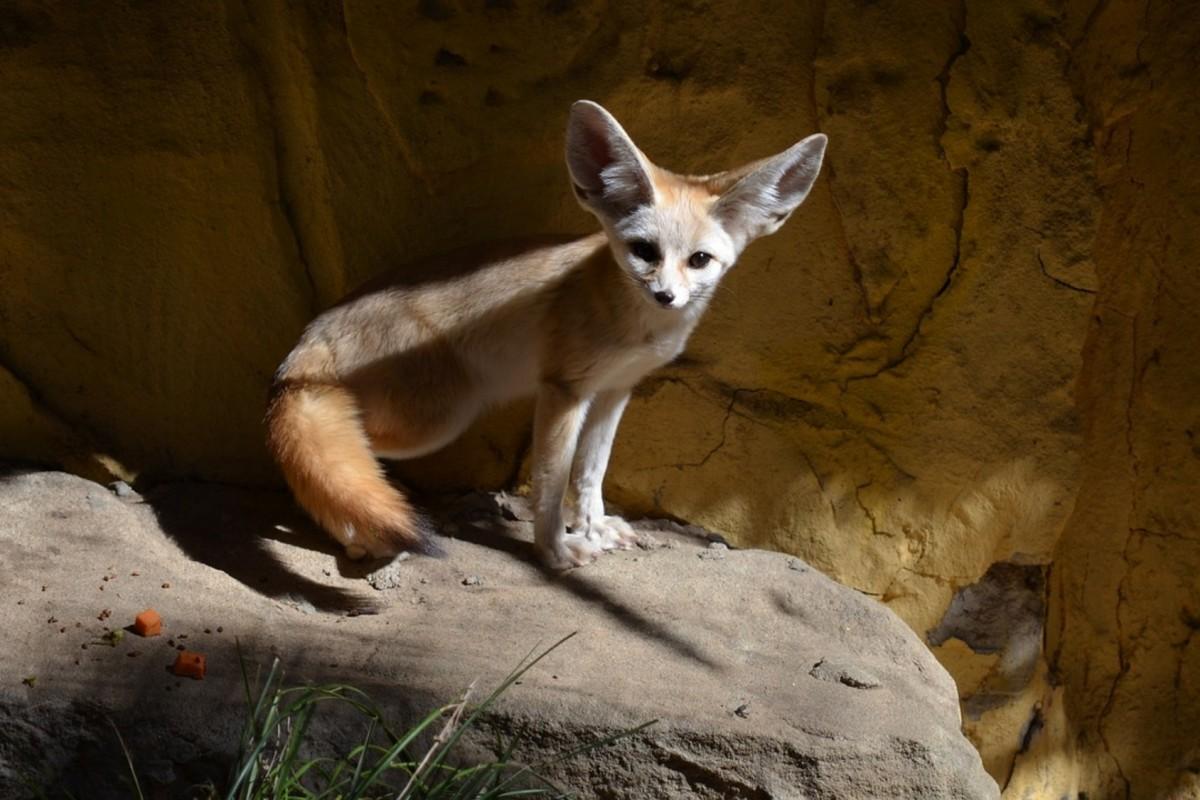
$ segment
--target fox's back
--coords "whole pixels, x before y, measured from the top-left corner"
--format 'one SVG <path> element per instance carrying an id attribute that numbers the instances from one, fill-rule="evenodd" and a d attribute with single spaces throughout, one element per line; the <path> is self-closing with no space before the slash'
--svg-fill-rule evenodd
<path id="1" fill-rule="evenodd" d="M 329 378 L 355 384 L 355 376 L 408 355 L 420 359 L 423 352 L 438 358 L 453 357 L 485 384 L 490 376 L 478 373 L 495 371 L 517 378 L 536 366 L 537 349 L 547 305 L 568 275 L 605 245 L 602 233 L 578 239 L 528 241 L 454 253 L 375 278 L 315 319 L 306 329 L 295 349 L 280 369 L 280 378 L 317 368 Z"/>

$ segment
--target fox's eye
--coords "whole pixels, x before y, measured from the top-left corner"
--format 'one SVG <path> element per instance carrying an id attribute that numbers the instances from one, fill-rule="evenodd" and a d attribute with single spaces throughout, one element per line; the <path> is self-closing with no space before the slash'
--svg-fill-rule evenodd
<path id="1" fill-rule="evenodd" d="M 643 240 L 636 240 L 629 243 L 629 251 L 637 258 L 648 263 L 656 263 L 661 260 L 661 254 L 658 248 L 654 243 Z"/>
<path id="2" fill-rule="evenodd" d="M 689 258 L 688 262 L 688 266 L 694 269 L 701 269 L 708 265 L 712 258 L 711 254 L 701 251 L 693 253 Z"/>

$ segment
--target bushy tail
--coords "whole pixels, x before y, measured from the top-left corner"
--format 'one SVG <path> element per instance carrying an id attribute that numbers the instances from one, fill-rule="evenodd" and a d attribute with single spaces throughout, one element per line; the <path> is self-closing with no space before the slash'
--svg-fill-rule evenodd
<path id="1" fill-rule="evenodd" d="M 403 549 L 432 553 L 438 550 L 429 537 L 429 524 L 387 480 L 378 461 L 374 458 L 353 393 L 338 384 L 283 380 L 273 387 L 267 413 L 268 446 L 300 505 L 342 545 L 350 558 L 391 556 Z"/>

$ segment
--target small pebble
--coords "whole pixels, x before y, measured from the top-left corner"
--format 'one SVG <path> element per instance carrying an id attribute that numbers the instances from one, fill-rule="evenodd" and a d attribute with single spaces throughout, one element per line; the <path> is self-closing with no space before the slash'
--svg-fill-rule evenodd
<path id="1" fill-rule="evenodd" d="M 750 703 L 743 703 L 734 710 L 734 714 L 739 717 L 745 719 L 750 716 Z"/>
<path id="2" fill-rule="evenodd" d="M 481 585 L 482 582 L 479 576 L 475 575 L 471 575 L 462 579 L 462 585 L 467 586 L 476 586 Z"/>
<path id="3" fill-rule="evenodd" d="M 165 589 L 169 589 L 170 587 L 170 583 L 168 582 L 164 582 L 161 586 L 161 588 Z"/>
<path id="4" fill-rule="evenodd" d="M 124 498 L 139 497 L 138 493 L 125 481 L 118 480 L 108 484 L 108 488 L 118 497 Z"/>

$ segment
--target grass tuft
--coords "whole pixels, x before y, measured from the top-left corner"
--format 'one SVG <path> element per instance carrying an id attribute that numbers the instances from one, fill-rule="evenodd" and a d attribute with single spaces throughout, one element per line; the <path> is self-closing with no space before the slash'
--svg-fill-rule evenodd
<path id="1" fill-rule="evenodd" d="M 294 687 L 284 686 L 278 659 L 274 660 L 257 692 L 253 691 L 243 658 L 243 680 L 250 709 L 224 800 L 493 800 L 513 798 L 568 798 L 572 796 L 543 777 L 539 771 L 559 761 L 580 755 L 645 729 L 653 721 L 577 747 L 537 766 L 522 765 L 514 759 L 520 737 L 498 742 L 495 761 L 466 766 L 451 763 L 450 755 L 459 741 L 514 683 L 545 657 L 570 639 L 571 633 L 534 657 L 532 652 L 480 703 L 471 706 L 472 684 L 458 701 L 435 709 L 403 733 L 396 734 L 373 701 L 359 689 L 343 684 Z M 301 756 L 307 733 L 320 706 L 329 703 L 345 704 L 367 721 L 364 739 L 342 756 L 309 758 Z M 436 730 L 431 743 L 420 758 L 413 754 L 417 741 Z"/>
<path id="2" fill-rule="evenodd" d="M 277 657 L 266 672 L 252 680 L 238 642 L 238 650 L 248 711 L 238 744 L 238 754 L 223 788 L 213 785 L 191 786 L 186 796 L 206 800 L 433 800 L 508 800 L 512 798 L 570 798 L 574 796 L 546 779 L 540 772 L 557 763 L 609 745 L 648 727 L 653 721 L 574 747 L 536 765 L 523 765 L 516 760 L 521 736 L 496 737 L 494 761 L 466 765 L 452 758 L 454 748 L 508 689 L 543 659 L 575 635 L 571 633 L 537 655 L 533 649 L 503 681 L 477 705 L 470 702 L 476 688 L 473 683 L 457 701 L 431 711 L 410 728 L 396 733 L 373 700 L 364 691 L 346 684 L 287 686 Z M 309 733 L 319 712 L 338 705 L 365 721 L 363 738 L 343 754 L 313 755 Z M 144 799 L 132 756 L 116 724 L 110 720 L 130 777 L 130 797 Z M 40 800 L 49 800 L 37 780 L 22 775 L 24 787 Z M 62 787 L 54 795 L 74 800 Z M 418 751 L 418 745 L 425 740 L 431 743 Z"/>

